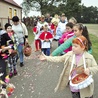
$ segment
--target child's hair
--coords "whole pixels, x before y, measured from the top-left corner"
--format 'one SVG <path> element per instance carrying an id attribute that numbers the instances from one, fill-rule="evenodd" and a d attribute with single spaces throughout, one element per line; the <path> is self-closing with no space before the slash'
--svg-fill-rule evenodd
<path id="1" fill-rule="evenodd" d="M 72 16 L 69 20 L 70 22 L 70 20 L 74 22 L 75 25 L 77 22 L 77 20 L 73 17 Z"/>
<path id="2" fill-rule="evenodd" d="M 73 28 L 73 23 L 69 22 L 65 25 L 71 28 Z"/>
<path id="3" fill-rule="evenodd" d="M 53 23 L 56 27 L 58 24 L 58 22 L 57 21 L 53 21 Z"/>
<path id="4" fill-rule="evenodd" d="M 48 29 L 49 29 L 47 24 L 45 24 L 40 28 L 40 32 L 41 30 L 48 31 Z"/>
<path id="5" fill-rule="evenodd" d="M 46 23 L 43 27 L 44 29 L 48 29 L 48 25 Z"/>
<path id="6" fill-rule="evenodd" d="M 55 14 L 54 17 L 57 18 L 58 18 L 58 14 Z"/>
<path id="7" fill-rule="evenodd" d="M 40 20 L 45 19 L 45 16 L 43 14 L 40 18 Z"/>
<path id="8" fill-rule="evenodd" d="M 74 26 L 78 27 L 79 30 L 83 30 L 82 34 L 88 41 L 88 50 L 90 50 L 90 49 L 92 45 L 92 44 L 89 37 L 88 31 L 86 26 L 82 26 L 84 25 L 82 23 L 78 23 L 74 25 Z"/>
<path id="9" fill-rule="evenodd" d="M 76 37 L 72 42 L 72 43 L 76 43 L 77 44 L 81 46 L 79 47 L 81 47 L 85 46 L 85 50 L 88 50 L 88 43 L 87 39 L 83 36 L 78 36 L 80 37 Z"/>
<path id="10" fill-rule="evenodd" d="M 5 31 L 10 25 L 12 28 L 12 25 L 8 23 L 6 23 L 5 26 Z"/>

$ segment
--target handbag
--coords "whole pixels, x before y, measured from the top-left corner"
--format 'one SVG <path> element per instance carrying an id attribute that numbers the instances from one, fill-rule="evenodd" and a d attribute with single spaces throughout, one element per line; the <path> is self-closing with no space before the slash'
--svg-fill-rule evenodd
<path id="1" fill-rule="evenodd" d="M 94 79 L 93 81 L 92 75 L 88 75 L 83 72 L 79 74 L 78 74 L 71 79 L 71 75 L 69 76 L 70 84 L 74 89 L 79 90 L 77 89 L 82 89 L 88 87 L 92 82 L 93 84 Z M 86 66 L 84 54 L 83 55 L 83 62 L 84 64 L 83 65 L 85 71 L 86 67 Z M 73 55 L 73 58 L 70 71 L 71 72 L 73 68 L 73 66 L 75 55 Z"/>

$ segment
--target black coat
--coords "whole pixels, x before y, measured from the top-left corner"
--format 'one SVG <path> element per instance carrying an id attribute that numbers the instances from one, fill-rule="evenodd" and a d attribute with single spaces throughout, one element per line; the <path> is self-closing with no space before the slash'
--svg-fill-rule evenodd
<path id="1" fill-rule="evenodd" d="M 7 31 L 1 30 L 0 31 L 0 48 L 3 46 L 8 46 L 8 44 L 14 44 L 13 43 L 13 42 L 10 38 L 6 32 Z M 0 58 L 3 58 L 1 56 L 0 54 Z M 1 55 L 2 53 L 3 52 L 0 53 Z M 8 42 L 9 42 L 10 43 L 8 43 Z"/>

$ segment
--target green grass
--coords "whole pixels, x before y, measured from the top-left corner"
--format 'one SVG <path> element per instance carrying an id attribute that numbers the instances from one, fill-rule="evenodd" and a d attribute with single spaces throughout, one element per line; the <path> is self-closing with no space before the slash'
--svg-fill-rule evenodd
<path id="1" fill-rule="evenodd" d="M 92 47 L 93 53 L 92 54 L 97 62 L 98 64 L 98 37 L 97 37 L 94 35 L 90 34 L 90 38 L 92 43 Z"/>
<path id="2" fill-rule="evenodd" d="M 87 28 L 90 33 L 90 38 L 92 43 L 92 47 L 93 53 L 92 54 L 97 62 L 98 64 L 98 24 L 84 24 L 88 27 Z"/>
<path id="3" fill-rule="evenodd" d="M 31 28 L 28 29 L 29 34 L 28 38 L 30 45 L 34 40 L 34 35 Z"/>
<path id="4" fill-rule="evenodd" d="M 96 35 L 98 38 L 98 24 L 84 24 L 86 25 L 89 32 Z"/>
<path id="5" fill-rule="evenodd" d="M 87 27 L 89 31 L 98 32 L 98 24 L 85 24 Z"/>

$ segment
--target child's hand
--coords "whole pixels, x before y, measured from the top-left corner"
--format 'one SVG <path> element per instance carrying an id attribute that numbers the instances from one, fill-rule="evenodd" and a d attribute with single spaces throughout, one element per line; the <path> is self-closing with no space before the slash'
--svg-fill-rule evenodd
<path id="1" fill-rule="evenodd" d="M 68 38 L 64 38 L 64 43 L 67 39 Z"/>
<path id="2" fill-rule="evenodd" d="M 28 39 L 26 37 L 26 43 L 28 43 Z"/>
<path id="3" fill-rule="evenodd" d="M 39 56 L 39 59 L 42 61 L 46 60 L 46 59 L 43 53 Z"/>
<path id="4" fill-rule="evenodd" d="M 87 67 L 84 71 L 85 74 L 89 75 L 90 73 L 89 67 L 88 69 Z"/>

